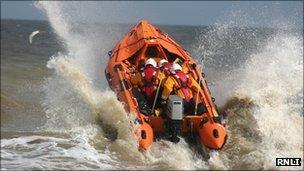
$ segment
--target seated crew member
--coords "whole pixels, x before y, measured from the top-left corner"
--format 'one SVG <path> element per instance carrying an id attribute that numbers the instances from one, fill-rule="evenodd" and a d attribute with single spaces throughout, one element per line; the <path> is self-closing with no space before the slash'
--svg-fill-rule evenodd
<path id="1" fill-rule="evenodd" d="M 173 92 L 183 99 L 184 109 L 185 114 L 194 114 L 195 106 L 195 99 L 194 101 L 192 90 L 197 91 L 200 89 L 199 84 L 191 77 L 182 72 L 182 67 L 178 64 L 174 63 L 172 66 L 172 70 L 174 71 L 166 80 L 163 86 L 163 90 L 161 98 L 162 98 L 163 109 L 165 112 L 165 105 L 166 101 L 171 93 Z M 166 121 L 166 125 L 171 135 L 170 141 L 177 142 L 180 140 L 177 136 L 177 132 L 178 128 L 174 125 L 171 119 L 167 117 Z"/>
<path id="2" fill-rule="evenodd" d="M 190 71 L 190 68 L 193 69 L 193 62 L 192 64 L 188 61 L 182 61 L 181 59 L 177 58 L 176 58 L 174 62 L 175 63 L 179 64 L 182 68 L 182 72 L 186 73 L 187 75 Z"/>
<path id="3" fill-rule="evenodd" d="M 141 90 L 143 86 L 143 82 L 142 80 L 141 73 L 137 71 L 131 74 L 133 75 L 130 77 L 130 81 L 133 86 L 138 89 Z"/>
<path id="4" fill-rule="evenodd" d="M 172 68 L 172 63 L 169 62 L 165 59 L 161 59 L 159 63 L 158 62 L 158 66 L 161 72 L 162 71 L 165 75 L 166 76 L 170 75 L 171 71 L 170 73 L 171 66 Z"/>
<path id="5" fill-rule="evenodd" d="M 172 65 L 173 64 L 169 63 L 166 59 L 161 59 L 158 64 L 157 77 L 160 82 L 161 82 L 160 92 L 162 92 L 162 88 L 164 84 L 164 83 L 169 75 L 170 75 L 171 71 L 170 72 Z M 159 98 L 157 99 L 160 99 L 160 95 L 162 94 L 159 94 Z"/>
<path id="6" fill-rule="evenodd" d="M 162 113 L 163 113 L 161 107 L 161 94 L 163 85 L 170 73 L 170 69 L 172 65 L 173 64 L 169 63 L 166 59 L 161 59 L 158 64 L 157 75 L 157 94 L 158 92 L 157 96 L 156 103 L 154 107 L 158 109 L 155 110 L 157 110 L 156 114 L 157 116 Z"/>
<path id="7" fill-rule="evenodd" d="M 151 110 L 145 97 L 141 91 L 141 90 L 144 85 L 142 79 L 141 72 L 137 71 L 136 68 L 132 73 L 131 78 L 130 76 L 130 81 L 132 85 L 132 92 L 137 101 L 138 106 L 141 112 L 146 115 L 148 115 L 152 112 L 149 110 Z M 141 67 L 138 69 L 141 71 L 143 70 L 145 64 L 143 63 Z M 140 61 L 143 62 L 145 61 Z"/>
<path id="8" fill-rule="evenodd" d="M 140 89 L 142 89 L 143 85 L 142 76 L 141 71 L 142 73 L 145 67 L 145 62 L 144 60 L 140 60 L 138 66 L 138 68 L 133 70 L 135 71 L 133 72 L 132 73 L 132 74 L 130 78 L 130 81 L 133 85 L 134 86 Z"/>
<path id="9" fill-rule="evenodd" d="M 136 74 L 131 77 L 131 83 L 135 86 L 139 87 L 144 95 L 148 102 L 148 106 L 149 106 L 151 110 L 152 108 L 155 97 L 157 88 L 158 88 L 158 84 L 160 83 L 161 77 L 160 79 L 160 74 L 157 73 L 156 62 L 153 58 L 149 58 L 145 63 L 144 67 L 141 67 L 141 74 Z M 159 106 L 158 103 L 153 107 Z"/>
<path id="10" fill-rule="evenodd" d="M 143 83 L 143 91 L 146 97 L 149 102 L 153 102 L 155 94 L 155 92 L 157 88 L 156 80 L 157 68 L 156 69 L 157 65 L 156 62 L 153 58 L 149 58 L 146 62 L 142 73 Z"/>
<path id="11" fill-rule="evenodd" d="M 174 91 L 175 95 L 176 94 L 184 100 L 184 103 L 190 103 L 195 100 L 193 100 L 193 94 L 191 90 L 198 91 L 198 90 L 200 87 L 198 83 L 191 77 L 182 72 L 182 67 L 178 64 L 174 63 L 172 67 L 172 68 L 174 72 L 169 76 L 165 82 L 163 87 L 162 98 L 163 100 L 167 100 L 167 99 L 171 93 L 172 92 Z"/>

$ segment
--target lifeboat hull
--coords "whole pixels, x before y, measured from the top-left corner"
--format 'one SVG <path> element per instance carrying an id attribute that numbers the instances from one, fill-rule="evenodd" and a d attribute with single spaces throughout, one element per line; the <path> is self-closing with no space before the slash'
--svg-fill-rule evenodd
<path id="1" fill-rule="evenodd" d="M 149 49 L 154 48 L 157 53 L 155 57 L 156 61 L 163 59 L 173 61 L 178 57 L 184 64 L 183 70 L 199 82 L 201 89 L 197 95 L 197 101 L 198 101 L 206 105 L 206 109 L 203 113 L 197 114 L 184 114 L 182 119 L 180 121 L 180 135 L 185 136 L 190 134 L 197 135 L 204 146 L 213 149 L 221 149 L 223 146 L 227 138 L 226 130 L 219 120 L 220 117 L 213 102 L 209 89 L 200 69 L 193 58 L 189 54 L 188 52 L 175 42 L 165 33 L 153 26 L 144 19 L 134 26 L 125 36 L 109 53 L 109 60 L 105 72 L 106 77 L 110 87 L 117 95 L 119 101 L 123 103 L 126 110 L 130 119 L 131 126 L 133 127 L 135 138 L 137 139 L 139 149 L 144 150 L 148 150 L 157 136 L 166 133 L 164 117 L 146 113 L 142 111 L 141 101 L 134 91 L 135 88 L 130 81 L 133 76 L 134 72 L 139 72 L 141 62 L 147 59 L 145 54 Z"/>

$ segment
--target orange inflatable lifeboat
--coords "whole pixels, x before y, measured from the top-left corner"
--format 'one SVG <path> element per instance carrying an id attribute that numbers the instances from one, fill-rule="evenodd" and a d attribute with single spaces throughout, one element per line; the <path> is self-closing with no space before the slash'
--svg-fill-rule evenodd
<path id="1" fill-rule="evenodd" d="M 126 34 L 124 38 L 108 53 L 109 59 L 105 72 L 106 77 L 110 87 L 117 95 L 119 100 L 124 104 L 125 109 L 128 113 L 134 132 L 135 138 L 137 139 L 139 149 L 146 150 L 150 147 L 155 140 L 166 132 L 164 124 L 166 123 L 164 117 L 155 112 L 148 114 L 142 111 L 142 99 L 139 99 L 137 94 L 134 90 L 134 86 L 130 80 L 136 72 L 140 72 L 141 62 L 147 60 L 146 52 L 152 49 L 155 53 L 155 59 L 158 63 L 162 58 L 172 62 L 178 58 L 182 65 L 183 70 L 186 74 L 191 76 L 199 83 L 200 89 L 196 94 L 196 102 L 204 103 L 205 109 L 202 113 L 183 113 L 179 119 L 179 136 L 187 137 L 191 135 L 196 137 L 196 140 L 200 141 L 202 145 L 211 149 L 221 149 L 225 143 L 227 138 L 225 126 L 221 122 L 221 116 L 219 116 L 213 99 L 211 95 L 203 74 L 194 60 L 187 51 L 171 39 L 168 35 L 152 25 L 145 20 L 142 20 L 132 28 L 130 32 Z M 171 102 L 173 106 L 181 103 Z"/>

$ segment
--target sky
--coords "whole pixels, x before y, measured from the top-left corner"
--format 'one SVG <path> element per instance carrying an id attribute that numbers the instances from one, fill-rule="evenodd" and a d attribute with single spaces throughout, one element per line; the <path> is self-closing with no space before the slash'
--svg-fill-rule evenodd
<path id="1" fill-rule="evenodd" d="M 241 22 L 253 26 L 268 26 L 276 22 L 286 22 L 290 23 L 296 27 L 303 27 L 303 1 L 297 1 L 227 1 L 157 1 L 125 1 L 109 2 L 105 1 L 101 2 L 93 1 L 87 2 L 83 1 L 73 2 L 66 1 L 64 2 L 59 2 L 69 11 L 71 7 L 82 15 L 76 15 L 79 16 L 79 20 L 84 20 L 89 19 L 94 21 L 107 23 L 111 22 L 120 23 L 134 23 L 144 18 L 156 24 L 185 25 L 211 25 L 224 20 L 230 20 L 235 16 L 235 20 L 241 18 L 247 22 Z M 47 18 L 43 12 L 37 8 L 35 6 L 33 1 L 1 1 L 1 19 L 19 19 L 42 20 L 47 20 Z"/>

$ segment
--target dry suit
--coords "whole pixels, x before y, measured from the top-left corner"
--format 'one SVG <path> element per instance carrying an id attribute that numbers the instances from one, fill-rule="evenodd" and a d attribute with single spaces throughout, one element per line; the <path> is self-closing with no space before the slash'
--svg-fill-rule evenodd
<path id="1" fill-rule="evenodd" d="M 189 100 L 193 98 L 193 94 L 191 90 L 198 91 L 199 87 L 200 88 L 198 83 L 191 77 L 187 75 L 181 71 L 175 71 L 175 74 L 171 74 L 166 80 L 164 83 L 163 87 L 162 98 L 163 100 L 167 100 L 167 99 L 172 92 L 173 92 L 182 98 L 186 101 L 191 101 Z"/>

